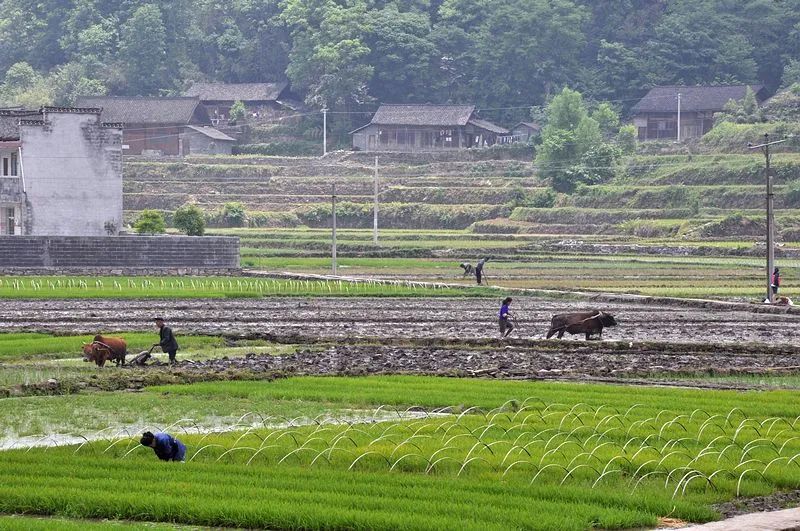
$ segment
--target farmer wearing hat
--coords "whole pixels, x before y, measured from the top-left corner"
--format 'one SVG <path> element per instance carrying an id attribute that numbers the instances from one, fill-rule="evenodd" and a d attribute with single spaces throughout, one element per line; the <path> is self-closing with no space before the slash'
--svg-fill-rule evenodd
<path id="1" fill-rule="evenodd" d="M 173 365 L 176 361 L 176 353 L 179 348 L 178 344 L 170 327 L 166 326 L 162 317 L 156 317 L 155 319 L 156 326 L 159 328 L 160 342 L 153 344 L 153 347 L 160 346 L 163 352 L 169 353 L 169 362 Z"/>
<path id="2" fill-rule="evenodd" d="M 155 434 L 147 430 L 141 437 L 140 442 L 143 446 L 151 447 L 159 459 L 163 461 L 185 461 L 186 446 L 182 442 L 166 433 L 162 432 Z"/>

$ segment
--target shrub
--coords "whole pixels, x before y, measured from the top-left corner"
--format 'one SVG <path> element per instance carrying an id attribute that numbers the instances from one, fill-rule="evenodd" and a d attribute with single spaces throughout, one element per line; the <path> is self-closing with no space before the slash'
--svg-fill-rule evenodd
<path id="1" fill-rule="evenodd" d="M 316 156 L 321 154 L 322 148 L 320 142 L 312 142 L 304 140 L 298 140 L 289 142 L 282 141 L 266 143 L 246 144 L 233 147 L 232 154 L 236 155 L 241 154 L 245 154 L 271 156 Z"/>
<path id="2" fill-rule="evenodd" d="M 166 226 L 163 214 L 157 210 L 151 210 L 144 210 L 140 213 L 133 226 L 137 233 L 142 234 L 163 234 L 166 230 Z"/>
<path id="3" fill-rule="evenodd" d="M 529 194 L 524 206 L 536 208 L 550 208 L 554 206 L 557 198 L 557 194 L 555 190 L 548 188 L 537 190 Z"/>
<path id="4" fill-rule="evenodd" d="M 173 226 L 189 236 L 203 236 L 205 229 L 205 220 L 202 210 L 193 204 L 185 204 L 176 210 L 173 217 Z"/>
<path id="5" fill-rule="evenodd" d="M 238 202 L 229 202 L 224 204 L 222 213 L 223 223 L 228 226 L 233 227 L 241 227 L 245 225 L 247 219 L 246 212 L 243 205 Z"/>
<path id="6" fill-rule="evenodd" d="M 638 190 L 627 206 L 638 209 L 677 208 L 683 208 L 688 209 L 695 214 L 700 210 L 700 202 L 698 194 L 686 186 L 671 185 L 661 189 L 657 189 L 653 190 L 643 189 Z"/>

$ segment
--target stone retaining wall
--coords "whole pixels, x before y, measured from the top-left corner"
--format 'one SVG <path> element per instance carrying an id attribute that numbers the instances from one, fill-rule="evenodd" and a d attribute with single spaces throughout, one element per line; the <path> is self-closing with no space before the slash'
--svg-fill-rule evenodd
<path id="1" fill-rule="evenodd" d="M 239 271 L 239 239 L 234 237 L 145 236 L 126 235 L 101 237 L 53 236 L 0 236 L 0 272 L 19 274 L 48 274 L 56 271 L 72 274 L 227 274 Z"/>

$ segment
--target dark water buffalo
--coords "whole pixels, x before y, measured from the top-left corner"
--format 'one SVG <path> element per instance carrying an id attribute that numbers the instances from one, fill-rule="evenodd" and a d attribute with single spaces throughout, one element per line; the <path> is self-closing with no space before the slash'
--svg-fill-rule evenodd
<path id="1" fill-rule="evenodd" d="M 589 311 L 587 312 L 580 312 L 560 314 L 552 316 L 551 326 L 546 335 L 548 339 L 556 333 L 558 338 L 562 338 L 565 332 L 572 334 L 585 334 L 586 339 L 589 340 L 591 335 L 598 334 L 601 338 L 603 327 L 617 326 L 617 322 L 612 315 L 601 311 Z"/>
<path id="2" fill-rule="evenodd" d="M 103 367 L 106 361 L 115 361 L 118 367 L 120 364 L 125 365 L 125 358 L 127 350 L 127 342 L 122 338 L 96 335 L 91 343 L 83 344 L 84 361 L 94 361 L 98 367 Z"/>

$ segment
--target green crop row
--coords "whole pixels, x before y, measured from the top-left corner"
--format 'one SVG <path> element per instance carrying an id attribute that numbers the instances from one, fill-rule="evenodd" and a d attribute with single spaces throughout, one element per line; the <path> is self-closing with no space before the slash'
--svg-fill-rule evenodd
<path id="1" fill-rule="evenodd" d="M 13 298 L 63 299 L 76 298 L 213 298 L 285 296 L 477 296 L 490 294 L 486 290 L 475 288 L 466 290 L 436 286 L 424 286 L 410 282 L 402 284 L 386 284 L 378 282 L 349 282 L 337 280 L 290 280 L 260 279 L 248 277 L 65 277 L 45 276 L 39 277 L 9 276 L 0 277 L 0 297 Z"/>
<path id="2" fill-rule="evenodd" d="M 170 426 L 189 446 L 189 462 L 181 465 L 160 463 L 134 439 L 110 439 L 77 446 L 0 452 L 0 511 L 75 517 L 112 518 L 212 526 L 326 529 L 363 528 L 565 529 L 650 527 L 663 515 L 693 521 L 708 521 L 716 516 L 708 505 L 740 495 L 768 494 L 777 488 L 794 488 L 800 479 L 800 467 L 793 458 L 800 450 L 797 394 L 789 392 L 746 393 L 615 386 L 399 377 L 302 378 L 264 382 L 222 382 L 153 388 L 144 393 L 163 393 L 164 400 L 180 410 L 191 398 L 198 404 L 226 404 L 233 398 L 266 409 L 272 404 L 324 404 L 348 422 L 335 424 L 337 414 L 287 421 L 264 409 L 243 419 L 263 424 L 238 433 L 182 434 L 188 422 Z M 360 420 L 351 408 L 371 407 L 372 411 Z"/>

